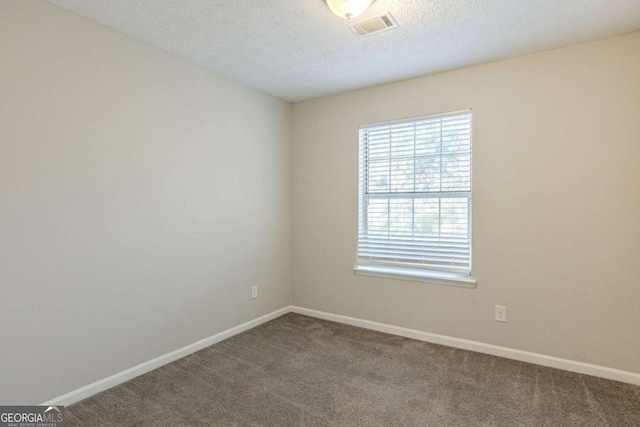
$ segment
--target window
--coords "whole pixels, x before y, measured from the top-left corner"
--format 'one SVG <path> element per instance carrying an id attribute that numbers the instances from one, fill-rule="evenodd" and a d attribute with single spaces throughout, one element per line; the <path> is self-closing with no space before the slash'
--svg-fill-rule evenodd
<path id="1" fill-rule="evenodd" d="M 450 283 L 458 282 L 468 286 L 476 283 L 471 277 L 471 202 L 472 198 L 471 167 L 472 113 L 468 110 L 401 121 L 360 126 L 359 225 L 356 273 L 361 274 Z"/>

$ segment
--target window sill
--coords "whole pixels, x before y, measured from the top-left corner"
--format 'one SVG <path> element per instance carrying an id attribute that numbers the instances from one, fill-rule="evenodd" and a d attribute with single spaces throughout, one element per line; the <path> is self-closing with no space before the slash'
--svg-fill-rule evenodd
<path id="1" fill-rule="evenodd" d="M 477 280 L 470 276 L 462 275 L 453 273 L 433 271 L 423 271 L 389 267 L 373 266 L 355 266 L 354 273 L 358 275 L 413 281 L 424 282 L 442 285 L 455 286 L 469 288 L 477 288 Z"/>

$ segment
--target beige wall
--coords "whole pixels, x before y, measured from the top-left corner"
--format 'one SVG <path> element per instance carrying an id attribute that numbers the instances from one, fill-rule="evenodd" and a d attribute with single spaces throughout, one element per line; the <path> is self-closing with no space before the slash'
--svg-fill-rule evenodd
<path id="1" fill-rule="evenodd" d="M 293 226 L 294 303 L 299 306 L 627 370 L 640 372 L 640 165 L 640 32 L 634 34 L 296 104 L 293 110 Z M 465 289 L 413 282 L 355 276 L 353 272 L 357 233 L 358 125 L 368 123 L 469 108 L 473 108 L 474 132 L 473 274 L 478 280 L 478 289 Z M 495 304 L 508 306 L 508 324 L 495 323 L 492 316 Z"/>
<path id="2" fill-rule="evenodd" d="M 221 77 L 39 0 L 4 0 L 0 2 L 0 404 L 39 403 L 287 305 L 291 298 L 290 279 L 290 105 Z M 250 285 L 260 285 L 258 300 L 250 300 Z"/>

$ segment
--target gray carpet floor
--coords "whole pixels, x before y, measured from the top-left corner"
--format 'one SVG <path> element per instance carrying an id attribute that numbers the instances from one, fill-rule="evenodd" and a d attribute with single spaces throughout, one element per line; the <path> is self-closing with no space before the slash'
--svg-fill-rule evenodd
<path id="1" fill-rule="evenodd" d="M 294 314 L 289 314 L 65 408 L 66 426 L 445 426 L 640 426 L 640 387 L 487 355 L 422 342 Z"/>

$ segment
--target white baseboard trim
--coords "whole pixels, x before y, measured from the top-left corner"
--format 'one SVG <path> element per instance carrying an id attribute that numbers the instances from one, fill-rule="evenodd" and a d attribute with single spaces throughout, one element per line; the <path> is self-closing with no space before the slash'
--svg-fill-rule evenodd
<path id="1" fill-rule="evenodd" d="M 198 341 L 194 343 L 135 366 L 80 388 L 59 396 L 41 404 L 42 406 L 57 405 L 65 406 L 72 404 L 127 381 L 155 369 L 196 352 L 209 346 L 265 323 L 290 312 L 292 307 L 288 306 L 278 310 Z"/>
<path id="2" fill-rule="evenodd" d="M 511 359 L 548 367 L 589 375 L 636 385 L 640 385 L 640 374 L 632 372 L 591 364 L 520 350 L 474 341 L 436 334 L 390 325 L 372 321 L 345 316 L 294 306 L 291 306 L 291 311 L 303 315 L 341 323 L 422 341 Z"/>
<path id="3" fill-rule="evenodd" d="M 67 406 L 153 370 L 238 334 L 253 328 L 290 312 L 368 329 L 436 344 L 493 355 L 530 363 L 632 384 L 640 386 L 640 374 L 566 359 L 463 339 L 436 334 L 340 315 L 294 306 L 288 306 L 224 331 L 110 376 L 42 403 L 42 406 L 56 405 Z"/>

